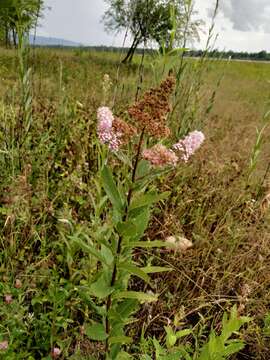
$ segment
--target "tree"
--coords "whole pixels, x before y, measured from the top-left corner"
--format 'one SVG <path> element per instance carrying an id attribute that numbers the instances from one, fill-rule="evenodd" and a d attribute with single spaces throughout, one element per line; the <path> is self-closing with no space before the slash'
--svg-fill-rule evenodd
<path id="1" fill-rule="evenodd" d="M 37 22 L 39 18 L 44 7 L 44 0 L 1 0 L 0 5 L 0 35 L 7 46 L 13 42 L 14 46 L 18 45 L 17 44 L 18 32 L 18 26 L 20 26 L 20 30 L 25 34 L 29 34 L 30 30 L 37 26 Z"/>
<path id="2" fill-rule="evenodd" d="M 196 34 L 198 23 L 187 19 L 187 3 L 189 4 L 188 9 L 190 9 L 192 0 L 106 0 L 109 5 L 108 9 L 104 15 L 103 20 L 107 31 L 112 31 L 119 32 L 125 29 L 129 31 L 133 39 L 133 41 L 123 62 L 131 61 L 138 46 L 143 43 L 153 41 L 160 46 L 170 47 L 172 45 L 171 40 L 173 31 L 175 45 L 180 43 L 183 36 L 186 35 Z M 186 25 L 188 20 L 189 22 L 188 28 Z"/>

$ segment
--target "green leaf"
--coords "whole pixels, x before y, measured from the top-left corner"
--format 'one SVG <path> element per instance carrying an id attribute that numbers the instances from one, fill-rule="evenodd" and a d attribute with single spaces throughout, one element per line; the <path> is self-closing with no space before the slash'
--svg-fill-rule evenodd
<path id="1" fill-rule="evenodd" d="M 133 210 L 139 208 L 146 207 L 144 206 L 149 206 L 162 200 L 166 198 L 170 195 L 170 192 L 165 192 L 161 194 L 151 193 L 141 194 L 133 199 L 133 200 L 129 208 L 129 210 Z"/>
<path id="2" fill-rule="evenodd" d="M 133 222 L 136 226 L 136 237 L 138 240 L 143 236 L 146 229 L 147 229 L 150 218 L 150 209 L 148 206 L 144 206 L 146 207 L 138 208 L 134 209 L 129 212 L 129 217 L 131 218 Z"/>
<path id="3" fill-rule="evenodd" d="M 242 350 L 245 346 L 245 344 L 244 343 L 240 341 L 236 341 L 236 342 L 230 344 L 226 346 L 226 348 L 223 353 L 223 356 L 229 357 L 230 356 L 237 353 Z"/>
<path id="4" fill-rule="evenodd" d="M 143 159 L 139 161 L 136 173 L 136 178 L 139 179 L 146 176 L 148 173 L 150 169 L 150 165 L 148 161 Z"/>
<path id="5" fill-rule="evenodd" d="M 99 260 L 103 263 L 107 264 L 106 260 L 101 254 L 94 246 L 90 244 L 86 244 L 83 240 L 78 237 L 74 236 L 70 236 L 69 238 L 75 243 L 84 251 L 95 257 L 95 258 Z"/>
<path id="6" fill-rule="evenodd" d="M 123 213 L 123 202 L 121 198 L 120 194 L 114 181 L 112 173 L 110 169 L 105 165 L 102 170 L 101 175 L 102 180 L 104 189 L 113 206 L 119 213 Z"/>
<path id="7" fill-rule="evenodd" d="M 115 344 L 129 344 L 133 342 L 132 338 L 131 337 L 123 336 L 113 336 L 115 337 L 110 337 L 109 340 L 110 345 Z"/>
<path id="8" fill-rule="evenodd" d="M 125 300 L 119 303 L 115 309 L 116 315 L 117 313 L 119 318 L 120 317 L 123 321 L 129 318 L 130 314 L 131 315 L 138 310 L 138 301 L 135 299 L 125 299 Z"/>
<path id="9" fill-rule="evenodd" d="M 122 223 L 118 223 L 117 227 L 116 228 L 119 234 L 120 235 L 124 237 L 132 237 L 136 236 L 137 232 L 137 228 L 135 224 L 133 222 L 129 221 Z"/>
<path id="10" fill-rule="evenodd" d="M 85 334 L 92 340 L 103 341 L 107 339 L 108 337 L 108 335 L 105 330 L 104 325 L 99 323 L 100 324 L 89 325 L 85 326 Z"/>
<path id="11" fill-rule="evenodd" d="M 190 329 L 186 329 L 178 331 L 177 331 L 175 335 L 176 335 L 177 339 L 187 336 L 191 334 L 192 334 L 192 330 Z"/>
<path id="12" fill-rule="evenodd" d="M 102 274 L 98 279 L 98 280 L 90 285 L 90 293 L 91 295 L 96 297 L 102 299 L 106 298 L 108 295 L 112 294 L 115 289 L 114 288 L 110 286 L 110 277 L 107 275 L 110 275 L 110 272 L 106 273 L 108 272 L 104 270 Z"/>
<path id="13" fill-rule="evenodd" d="M 164 247 L 175 248 L 175 246 L 174 244 L 159 240 L 156 240 L 152 241 L 140 241 L 132 242 L 128 244 L 125 244 L 125 247 L 129 247 L 136 248 L 134 247 L 145 248 L 159 248 Z"/>
<path id="14" fill-rule="evenodd" d="M 166 334 L 166 344 L 167 348 L 170 348 L 174 346 L 177 340 L 177 338 L 173 330 L 170 326 L 166 326 L 165 328 Z"/>
<path id="15" fill-rule="evenodd" d="M 117 354 L 116 360 L 129 360 L 133 358 L 133 357 L 126 352 L 122 351 L 121 352 Z"/>
<path id="16" fill-rule="evenodd" d="M 102 256 L 106 261 L 106 262 L 108 265 L 112 265 L 114 261 L 114 257 L 111 250 L 106 246 L 102 244 L 101 247 L 101 248 L 100 252 Z"/>
<path id="17" fill-rule="evenodd" d="M 158 295 L 156 294 L 147 294 L 142 292 L 128 291 L 122 291 L 118 292 L 115 292 L 112 296 L 113 299 L 135 299 L 139 301 L 140 302 L 153 302 L 158 300 Z"/>
<path id="18" fill-rule="evenodd" d="M 154 273 L 169 272 L 173 270 L 174 269 L 166 267 L 152 266 L 148 266 L 141 268 L 145 273 L 149 274 Z"/>
<path id="19" fill-rule="evenodd" d="M 150 284 L 151 280 L 149 276 L 141 269 L 134 265 L 130 263 L 120 263 L 118 266 L 118 267 L 120 270 L 124 270 L 131 274 L 132 275 L 134 275 L 142 279 L 147 283 Z"/>

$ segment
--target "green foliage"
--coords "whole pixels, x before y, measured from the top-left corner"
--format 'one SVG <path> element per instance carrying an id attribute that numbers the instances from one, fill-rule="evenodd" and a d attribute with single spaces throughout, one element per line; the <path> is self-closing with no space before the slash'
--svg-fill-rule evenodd
<path id="1" fill-rule="evenodd" d="M 40 16 L 44 7 L 44 0 L 2 0 L 0 6 L 0 29 L 2 32 L 2 41 L 5 42 L 6 46 L 10 45 L 12 40 L 15 47 L 20 39 L 21 34 L 19 33 L 24 33 L 25 35 L 29 35 L 29 31 L 33 28 L 37 26 L 37 23 Z"/>
<path id="2" fill-rule="evenodd" d="M 231 310 L 230 315 L 224 313 L 222 321 L 222 328 L 221 333 L 218 337 L 212 329 L 211 334 L 210 332 L 209 341 L 202 347 L 198 360 L 221 360 L 228 359 L 232 355 L 237 353 L 244 348 L 245 345 L 243 341 L 238 339 L 230 339 L 233 334 L 237 333 L 242 326 L 250 321 L 251 319 L 247 317 L 239 317 L 237 313 L 237 308 L 235 305 Z"/>
<path id="3" fill-rule="evenodd" d="M 196 336 L 192 329 L 174 330 L 174 328 L 170 326 L 165 326 L 166 335 L 165 340 L 165 344 L 163 345 L 154 338 L 152 341 L 154 349 L 154 355 L 157 360 L 177 360 L 181 359 L 186 360 L 222 360 L 229 359 L 231 355 L 235 354 L 244 348 L 245 345 L 243 341 L 237 337 L 232 339 L 233 336 L 238 335 L 238 332 L 243 325 L 252 320 L 247 317 L 240 317 L 237 313 L 237 308 L 235 305 L 231 310 L 229 315 L 224 313 L 222 321 L 221 335 L 216 335 L 215 331 L 211 330 L 208 341 L 201 346 L 198 345 L 194 350 L 188 341 L 183 342 L 183 338 L 185 339 L 191 335 L 196 339 L 196 344 L 200 343 L 201 339 Z M 145 355 L 144 359 L 148 359 L 148 355 Z"/>
<path id="4" fill-rule="evenodd" d="M 103 20 L 105 24 L 105 28 L 109 31 L 119 31 L 128 29 L 133 37 L 133 42 L 123 62 L 131 61 L 135 51 L 138 46 L 143 43 L 145 44 L 150 41 L 154 41 L 161 47 L 171 50 L 177 44 L 183 43 L 183 38 L 188 36 L 190 38 L 197 36 L 197 29 L 200 23 L 199 21 L 191 21 L 190 16 L 187 20 L 187 8 L 185 0 L 178 1 L 162 0 L 130 0 L 127 2 L 123 0 L 107 0 L 109 7 L 105 13 Z"/>
<path id="5" fill-rule="evenodd" d="M 256 138 L 252 151 L 250 158 L 250 163 L 248 171 L 248 183 L 250 180 L 250 178 L 254 172 L 257 166 L 260 154 L 261 154 L 262 149 L 265 139 L 265 133 L 269 125 L 270 119 L 270 113 L 269 111 L 264 114 L 262 123 L 261 128 L 256 130 Z M 266 172 L 265 177 L 268 176 Z M 269 169 L 267 169 L 268 173 Z"/>

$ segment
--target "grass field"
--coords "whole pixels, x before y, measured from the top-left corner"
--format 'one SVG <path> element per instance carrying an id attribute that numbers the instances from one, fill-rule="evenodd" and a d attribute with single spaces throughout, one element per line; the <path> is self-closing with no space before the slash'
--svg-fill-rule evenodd
<path id="1" fill-rule="evenodd" d="M 109 75 L 112 83 L 106 102 L 118 116 L 127 117 L 126 108 L 152 86 L 157 86 L 171 68 L 177 66 L 179 59 L 170 59 L 162 66 L 156 60 L 147 56 L 142 68 L 139 55 L 131 66 L 119 65 L 119 54 L 37 49 L 30 55 L 31 77 L 31 126 L 26 129 L 23 123 L 24 117 L 20 100 L 22 91 L 18 75 L 18 60 L 14 51 L 1 49 L 0 54 L 0 171 L 1 176 L 0 207 L 0 342 L 8 341 L 8 350 L 0 352 L 0 359 L 104 359 L 103 337 L 91 340 L 89 326 L 99 319 L 104 302 L 89 290 L 96 279 L 100 265 L 78 240 L 83 234 L 91 246 L 94 238 L 103 236 L 102 224 L 111 222 L 114 215 L 107 215 L 111 207 L 101 187 L 99 167 L 104 155 L 96 136 L 97 110 L 104 101 L 102 82 L 105 73 Z M 177 330 L 192 329 L 193 334 L 181 339 L 181 343 L 195 348 L 192 359 L 199 359 L 199 347 L 207 340 L 212 326 L 219 334 L 222 315 L 236 303 L 239 315 L 252 317 L 242 329 L 239 336 L 247 344 L 232 359 L 269 359 L 270 313 L 270 284 L 269 165 L 270 145 L 266 113 L 269 109 L 270 65 L 258 63 L 186 60 L 185 72 L 180 80 L 179 91 L 174 97 L 175 111 L 170 119 L 175 137 L 186 135 L 186 130 L 202 130 L 206 137 L 204 144 L 187 165 L 183 164 L 174 171 L 159 176 L 154 189 L 171 192 L 167 198 L 157 203 L 153 209 L 151 219 L 142 239 L 165 241 L 168 236 L 181 236 L 192 242 L 192 247 L 186 250 L 135 248 L 132 255 L 135 262 L 143 266 L 166 266 L 172 270 L 151 275 L 152 287 L 148 287 L 139 277 L 131 277 L 128 290 L 159 294 L 157 302 L 141 304 L 134 316 L 136 321 L 127 325 L 126 334 L 134 339 L 134 343 L 125 345 L 126 352 L 138 359 L 155 359 L 150 338 L 165 342 L 165 327 L 171 325 Z M 118 157 L 108 156 L 115 177 L 121 182 L 126 170 L 120 166 Z M 51 352 L 56 347 L 62 350 L 59 356 Z M 261 138 L 256 134 L 267 124 Z"/>

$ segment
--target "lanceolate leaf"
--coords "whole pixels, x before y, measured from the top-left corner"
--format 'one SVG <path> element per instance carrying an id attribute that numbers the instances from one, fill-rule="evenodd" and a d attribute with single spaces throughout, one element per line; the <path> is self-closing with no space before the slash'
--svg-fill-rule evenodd
<path id="1" fill-rule="evenodd" d="M 106 259 L 102 256 L 100 252 L 96 250 L 96 248 L 90 244 L 86 244 L 83 240 L 78 237 L 74 236 L 69 237 L 79 246 L 81 247 L 81 249 L 87 253 L 88 253 L 93 256 L 97 259 L 101 261 L 102 263 L 106 263 Z"/>
<path id="2" fill-rule="evenodd" d="M 110 169 L 105 165 L 101 173 L 101 176 L 103 184 L 104 189 L 114 208 L 120 213 L 122 213 L 123 209 L 123 202 L 121 198 L 121 196 L 114 181 L 112 173 Z"/>
<path id="3" fill-rule="evenodd" d="M 177 331 L 176 334 L 175 334 L 178 339 L 186 336 L 192 334 L 192 330 L 190 329 L 185 329 L 183 330 Z"/>
<path id="4" fill-rule="evenodd" d="M 120 263 L 118 266 L 118 267 L 120 270 L 124 270 L 131 274 L 132 275 L 134 275 L 142 279 L 147 283 L 150 284 L 151 280 L 149 276 L 141 269 L 134 265 L 129 263 Z"/>
<path id="5" fill-rule="evenodd" d="M 158 300 L 158 295 L 154 294 L 147 294 L 142 292 L 128 291 L 119 291 L 121 292 L 117 292 L 112 295 L 113 299 L 135 299 L 141 302 L 153 302 Z"/>
<path id="6" fill-rule="evenodd" d="M 149 274 L 154 273 L 169 272 L 173 270 L 174 269 L 166 267 L 152 266 L 149 266 L 141 268 L 145 273 Z"/>
<path id="7" fill-rule="evenodd" d="M 136 226 L 136 233 L 134 237 L 134 240 L 139 240 L 144 234 L 148 226 L 149 221 L 150 217 L 150 210 L 148 206 L 145 206 L 145 207 L 132 210 L 131 211 L 129 214 L 129 215 Z"/>
<path id="8" fill-rule="evenodd" d="M 143 248 L 160 248 L 162 247 L 175 248 L 175 245 L 164 241 L 158 240 L 156 240 L 152 241 L 140 241 L 132 242 L 124 246 L 129 247 L 136 248 L 134 247 Z"/>
<path id="9" fill-rule="evenodd" d="M 155 203 L 168 197 L 170 193 L 171 192 L 163 192 L 165 193 L 158 194 L 154 193 L 150 193 L 142 194 L 136 197 L 135 198 L 132 202 L 130 208 L 130 210 L 133 210 L 137 208 L 141 208 L 145 206 L 149 206 Z"/>
<path id="10" fill-rule="evenodd" d="M 109 340 L 110 345 L 115 344 L 129 344 L 133 342 L 131 341 L 133 341 L 131 337 L 123 336 L 116 336 L 114 337 L 110 337 Z"/>
<path id="11" fill-rule="evenodd" d="M 124 320 L 128 319 L 132 314 L 138 310 L 138 301 L 135 299 L 126 299 L 119 303 L 115 309 L 116 312 L 121 319 Z"/>

